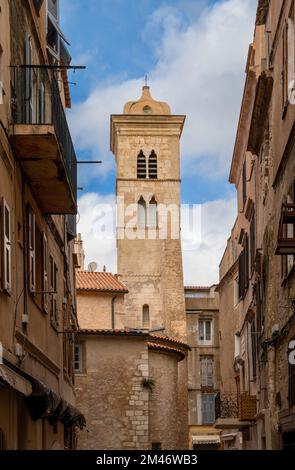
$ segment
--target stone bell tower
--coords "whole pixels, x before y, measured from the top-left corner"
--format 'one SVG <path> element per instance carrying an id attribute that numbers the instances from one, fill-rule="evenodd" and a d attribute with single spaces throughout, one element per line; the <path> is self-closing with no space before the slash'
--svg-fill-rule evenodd
<path id="1" fill-rule="evenodd" d="M 118 273 L 120 279 L 129 290 L 125 300 L 123 320 L 124 327 L 155 330 L 162 334 L 185 341 L 186 335 L 185 309 L 180 231 L 180 142 L 185 116 L 173 115 L 168 104 L 156 101 L 151 97 L 149 87 L 144 85 L 141 98 L 137 101 L 129 102 L 125 105 L 123 114 L 111 116 L 111 149 L 115 156 L 117 167 L 117 197 L 121 198 L 119 204 L 125 213 L 125 220 L 120 213 L 117 227 Z"/>

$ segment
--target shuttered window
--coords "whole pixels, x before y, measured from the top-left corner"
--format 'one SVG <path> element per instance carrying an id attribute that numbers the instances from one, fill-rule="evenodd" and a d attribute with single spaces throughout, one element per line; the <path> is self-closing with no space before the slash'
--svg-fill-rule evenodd
<path id="1" fill-rule="evenodd" d="M 29 288 L 31 293 L 34 293 L 36 290 L 36 238 L 35 215 L 31 207 L 29 205 L 28 210 L 28 255 L 29 277 Z"/>
<path id="2" fill-rule="evenodd" d="M 11 256 L 11 247 L 12 241 L 11 232 L 11 215 L 10 208 L 4 198 L 2 201 L 2 222 L 3 244 L 3 265 L 2 282 L 2 286 L 5 291 L 9 293 L 11 292 L 12 282 L 12 275 L 11 271 L 12 267 Z"/>
<path id="3" fill-rule="evenodd" d="M 47 313 L 48 311 L 48 303 L 49 297 L 48 293 L 49 289 L 48 276 L 48 245 L 47 238 L 45 234 L 43 234 L 42 237 L 42 293 L 42 304 L 43 308 Z"/>
<path id="4" fill-rule="evenodd" d="M 256 236 L 255 229 L 256 231 L 255 217 L 255 213 L 254 211 L 250 224 L 250 261 L 252 271 L 254 268 L 255 259 L 256 255 Z"/>
<path id="5" fill-rule="evenodd" d="M 212 425 L 215 421 L 215 394 L 202 394 L 202 424 L 205 425 Z"/>
<path id="6" fill-rule="evenodd" d="M 249 241 L 248 236 L 246 233 L 244 236 L 243 245 L 243 249 L 239 257 L 239 297 L 241 300 L 244 299 L 247 290 L 249 286 Z"/>
<path id="7" fill-rule="evenodd" d="M 213 357 L 201 357 L 200 361 L 201 375 L 201 387 L 206 388 L 213 388 L 214 384 L 214 378 L 213 361 Z"/>
<path id="8" fill-rule="evenodd" d="M 55 261 L 52 255 L 50 255 L 50 290 L 53 294 L 50 294 L 51 300 L 50 304 L 51 302 L 50 315 L 51 321 L 54 326 L 58 326 L 58 318 L 57 297 L 57 266 Z"/>

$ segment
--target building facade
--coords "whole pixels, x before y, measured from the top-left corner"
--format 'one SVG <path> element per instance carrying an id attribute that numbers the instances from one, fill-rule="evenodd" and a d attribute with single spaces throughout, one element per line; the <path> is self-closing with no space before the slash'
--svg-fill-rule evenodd
<path id="1" fill-rule="evenodd" d="M 159 449 L 172 450 L 188 448 L 187 357 L 185 307 L 180 236 L 180 163 L 179 142 L 184 122 L 184 116 L 173 116 L 167 104 L 153 100 L 146 85 L 142 97 L 136 102 L 126 103 L 123 114 L 111 116 L 111 148 L 115 156 L 117 165 L 117 182 L 118 224 L 117 228 L 118 274 L 114 279 L 126 289 L 120 295 L 109 286 L 109 293 L 95 287 L 92 299 L 89 290 L 86 294 L 78 289 L 79 342 L 86 358 L 83 372 L 76 374 L 79 401 L 88 421 L 89 434 L 82 432 L 80 438 L 81 448 L 128 449 Z M 78 276 L 106 278 L 107 273 L 89 273 L 81 272 Z M 105 306 L 101 314 L 94 314 L 99 304 Z M 83 405 L 86 394 L 88 398 L 86 409 Z M 78 239 L 77 249 L 81 251 Z M 96 357 L 102 358 L 98 363 Z"/>
<path id="2" fill-rule="evenodd" d="M 66 70 L 70 60 L 59 25 L 59 1 L 42 1 L 0 0 L 0 173 L 0 343 L 0 449 L 17 450 L 62 449 L 75 447 L 75 427 L 85 425 L 84 418 L 75 407 L 73 360 L 74 334 L 77 329 L 73 251 L 74 247 L 77 181 L 76 159 L 65 115 L 65 106 L 71 106 Z"/>
<path id="3" fill-rule="evenodd" d="M 216 425 L 220 428 L 227 448 L 262 449 L 295 449 L 295 417 L 294 412 L 295 366 L 289 362 L 290 345 L 295 336 L 294 307 L 294 263 L 295 243 L 294 222 L 295 218 L 294 201 L 295 160 L 294 155 L 294 90 L 295 68 L 294 2 L 286 0 L 272 1 L 259 1 L 255 29 L 254 41 L 249 50 L 245 88 L 230 176 L 230 182 L 236 185 L 238 198 L 238 215 L 220 267 L 221 376 L 225 382 L 221 386 L 221 393 L 218 405 L 219 419 Z"/>
<path id="4" fill-rule="evenodd" d="M 215 418 L 215 399 L 220 390 L 219 349 L 219 296 L 216 290 L 217 286 L 210 287 L 185 287 L 185 293 L 188 343 L 191 349 L 188 356 L 188 392 L 189 414 L 189 435 L 190 449 L 197 450 L 217 450 L 221 447 L 220 432 L 214 428 Z"/>

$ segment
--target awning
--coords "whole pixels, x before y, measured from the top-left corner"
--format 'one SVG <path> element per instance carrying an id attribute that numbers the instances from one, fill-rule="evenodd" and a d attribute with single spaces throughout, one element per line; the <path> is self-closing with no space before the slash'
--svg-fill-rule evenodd
<path id="1" fill-rule="evenodd" d="M 30 382 L 25 379 L 15 372 L 4 365 L 0 365 L 0 379 L 19 392 L 26 396 L 27 396 L 31 395 L 32 391 L 32 386 Z"/>
<path id="2" fill-rule="evenodd" d="M 193 434 L 192 439 L 193 444 L 218 444 L 222 441 L 221 440 L 219 435 L 194 435 Z"/>
<path id="3" fill-rule="evenodd" d="M 33 380 L 33 390 L 26 400 L 30 415 L 34 422 L 43 418 L 48 418 L 50 423 L 53 424 L 59 420 L 61 422 L 67 427 L 73 426 L 82 429 L 86 426 L 86 421 L 84 415 L 79 410 L 57 395 L 51 390 L 37 380 Z"/>
<path id="4" fill-rule="evenodd" d="M 224 441 L 230 441 L 235 439 L 238 435 L 238 433 L 229 433 L 227 434 L 222 434 L 221 436 L 221 440 Z"/>

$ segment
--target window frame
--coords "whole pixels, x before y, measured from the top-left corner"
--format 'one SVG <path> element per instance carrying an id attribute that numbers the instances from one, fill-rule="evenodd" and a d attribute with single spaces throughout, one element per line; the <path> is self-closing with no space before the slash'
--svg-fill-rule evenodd
<path id="1" fill-rule="evenodd" d="M 83 364 L 84 348 L 82 343 L 75 343 L 74 348 L 74 356 L 73 360 L 74 372 L 76 374 L 82 374 L 84 370 Z M 79 353 L 78 352 L 79 358 L 78 356 L 78 361 L 76 361 L 76 348 L 78 349 Z M 76 366 L 76 363 L 79 363 L 79 367 L 77 370 Z"/>
<path id="2" fill-rule="evenodd" d="M 209 355 L 207 356 L 200 356 L 200 384 L 202 389 L 214 389 L 214 357 L 213 355 Z M 209 368 L 211 368 L 211 372 L 210 374 Z M 205 373 L 204 372 L 204 368 L 205 370 L 206 368 Z"/>
<path id="3" fill-rule="evenodd" d="M 49 262 L 48 255 L 48 241 L 46 236 L 44 232 L 42 235 L 42 280 L 41 284 L 42 288 L 42 304 L 43 310 L 47 313 L 48 313 L 49 307 L 49 288 L 48 269 L 49 265 L 48 260 Z"/>
<path id="4" fill-rule="evenodd" d="M 50 319 L 51 323 L 55 328 L 58 327 L 59 323 L 58 316 L 57 293 L 57 279 L 58 267 L 55 259 L 52 253 L 50 253 L 49 258 L 49 286 L 50 292 L 52 292 L 50 295 L 51 298 L 50 303 Z"/>
<path id="5" fill-rule="evenodd" d="M 211 318 L 199 318 L 198 323 L 198 343 L 201 345 L 212 345 L 213 343 L 213 319 Z M 206 328 L 206 324 L 209 323 L 210 325 L 210 340 L 206 339 L 206 335 L 207 333 Z M 201 339 L 201 330 L 200 325 L 203 324 L 204 324 L 203 331 L 203 335 L 204 339 Z"/>
<path id="6" fill-rule="evenodd" d="M 35 212 L 29 204 L 28 206 L 28 243 L 27 247 L 28 251 L 28 263 L 29 285 L 29 290 L 32 295 L 36 292 L 36 221 Z"/>

